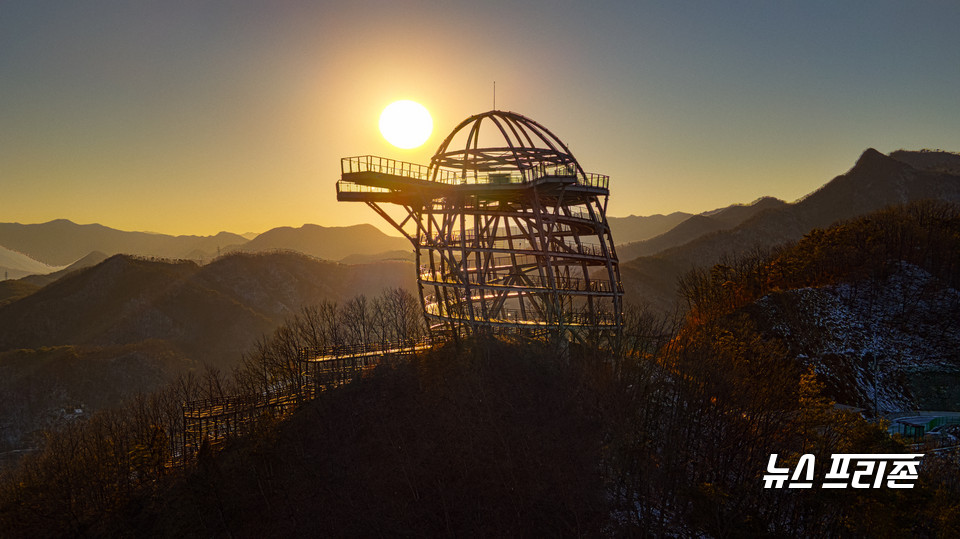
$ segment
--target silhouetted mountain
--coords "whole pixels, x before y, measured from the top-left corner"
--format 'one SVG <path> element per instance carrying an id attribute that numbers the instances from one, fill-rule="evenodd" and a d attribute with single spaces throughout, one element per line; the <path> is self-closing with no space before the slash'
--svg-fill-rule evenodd
<path id="1" fill-rule="evenodd" d="M 771 209 L 779 209 L 787 206 L 789 204 L 782 200 L 772 197 L 762 197 L 748 204 L 735 204 L 721 208 L 700 214 L 722 223 L 727 229 L 738 225 L 761 212 Z"/>
<path id="2" fill-rule="evenodd" d="M 279 250 L 291 250 L 326 260 L 340 260 L 351 255 L 372 255 L 395 250 L 412 251 L 412 246 L 406 238 L 388 236 L 372 225 L 366 224 L 342 227 L 327 227 L 311 224 L 306 224 L 299 228 L 281 227 L 272 229 L 261 234 L 247 243 L 233 248 L 232 251 L 253 252 L 263 252 Z"/>
<path id="3" fill-rule="evenodd" d="M 620 260 L 628 261 L 641 256 L 649 256 L 673 247 L 679 246 L 705 235 L 732 228 L 763 211 L 785 207 L 788 203 L 772 197 L 763 197 L 748 205 L 737 204 L 696 215 L 690 217 L 666 232 L 650 239 L 618 246 L 617 253 Z"/>
<path id="4" fill-rule="evenodd" d="M 957 200 L 960 196 L 960 176 L 939 172 L 917 169 L 904 162 L 882 154 L 872 148 L 865 151 L 853 168 L 797 202 L 795 213 L 805 223 L 809 223 L 808 228 L 825 226 L 837 220 L 863 214 L 893 204 L 899 204 L 922 199 Z M 906 151 L 901 155 L 910 155 Z"/>
<path id="5" fill-rule="evenodd" d="M 98 264 L 109 257 L 99 252 L 93 252 L 67 267 L 58 271 L 46 274 L 31 274 L 16 280 L 0 281 L 0 306 L 26 296 L 55 281 L 73 271 Z"/>
<path id="6" fill-rule="evenodd" d="M 659 214 L 648 216 L 608 217 L 608 223 L 612 230 L 614 241 L 618 244 L 625 244 L 645 240 L 663 234 L 693 215 L 683 212 L 674 212 L 668 215 Z"/>
<path id="7" fill-rule="evenodd" d="M 12 250 L 0 245 L 0 280 L 15 279 L 28 275 L 35 274 L 46 274 L 54 272 L 62 268 L 48 265 L 20 252 Z"/>
<path id="8" fill-rule="evenodd" d="M 141 232 L 126 232 L 96 224 L 80 225 L 63 219 L 40 224 L 0 223 L 0 245 L 21 252 L 50 265 L 68 265 L 94 251 L 99 251 L 108 255 L 125 254 L 171 258 L 199 258 L 198 253 L 210 259 L 229 246 L 246 243 L 246 239 L 238 235 L 225 232 L 212 236 L 174 236 Z"/>
<path id="9" fill-rule="evenodd" d="M 110 257 L 100 251 L 94 251 L 86 256 L 63 269 L 52 273 L 41 275 L 29 275 L 19 280 L 41 287 L 45 286 L 59 279 L 69 273 L 81 269 L 97 265 Z"/>
<path id="10" fill-rule="evenodd" d="M 384 288 L 403 286 L 413 290 L 415 273 L 410 263 L 388 262 L 359 266 L 349 266 L 316 260 L 296 253 L 274 253 L 259 255 L 243 254 L 223 257 L 203 267 L 189 261 L 174 262 L 149 260 L 120 255 L 112 257 L 96 266 L 76 271 L 30 295 L 0 308 L 0 350 L 65 345 L 121 345 L 156 339 L 171 343 L 190 358 L 221 365 L 234 363 L 258 336 L 270 331 L 286 317 L 300 308 L 326 299 L 340 301 L 361 293 L 375 294 Z"/>
<path id="11" fill-rule="evenodd" d="M 960 154 L 952 152 L 948 152 L 937 150 L 928 150 L 914 151 L 898 150 L 891 153 L 890 157 L 907 164 L 919 170 L 924 170 L 936 172 L 944 172 L 956 175 L 960 175 Z"/>
<path id="12" fill-rule="evenodd" d="M 735 228 L 706 235 L 682 245 L 661 252 L 656 255 L 629 260 L 621 254 L 621 269 L 628 300 L 647 302 L 653 307 L 669 311 L 676 307 L 676 284 L 679 276 L 694 268 L 712 266 L 726 255 L 734 257 L 758 248 L 768 248 L 797 240 L 812 229 L 825 227 L 839 220 L 853 218 L 891 205 L 926 199 L 960 202 L 960 176 L 937 171 L 917 169 L 904 162 L 882 154 L 873 149 L 867 149 L 853 168 L 797 202 L 759 212 Z M 908 155 L 917 152 L 904 152 L 900 155 Z"/>

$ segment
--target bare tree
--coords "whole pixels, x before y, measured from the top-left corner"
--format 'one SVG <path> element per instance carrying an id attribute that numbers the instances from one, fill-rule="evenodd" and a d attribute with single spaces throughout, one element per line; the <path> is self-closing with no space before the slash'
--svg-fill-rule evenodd
<path id="1" fill-rule="evenodd" d="M 371 330 L 372 318 L 371 308 L 365 295 L 360 294 L 347 302 L 343 309 L 343 317 L 350 342 L 357 344 L 363 344 L 369 342 L 369 338 Z"/>

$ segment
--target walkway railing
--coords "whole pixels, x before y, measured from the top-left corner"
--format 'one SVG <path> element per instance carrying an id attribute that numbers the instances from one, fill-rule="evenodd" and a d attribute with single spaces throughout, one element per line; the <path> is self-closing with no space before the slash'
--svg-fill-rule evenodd
<path id="1" fill-rule="evenodd" d="M 434 180 L 430 166 L 370 155 L 341 158 L 341 174 L 371 172 L 394 175 L 424 181 L 438 181 L 442 183 L 458 183 L 458 177 L 456 172 L 443 169 L 438 170 L 437 178 Z"/>
<path id="2" fill-rule="evenodd" d="M 341 158 L 341 174 L 370 172 L 393 175 L 423 181 L 430 181 L 453 185 L 463 184 L 492 185 L 526 184 L 544 178 L 574 178 L 577 184 L 606 189 L 609 189 L 609 176 L 593 173 L 578 174 L 576 166 L 572 164 L 541 164 L 521 170 L 490 171 L 484 172 L 469 171 L 466 175 L 461 171 L 441 168 L 436 170 L 436 177 L 431 166 L 370 155 Z"/>
<path id="3" fill-rule="evenodd" d="M 320 348 L 303 348 L 299 350 L 300 361 L 319 362 L 328 359 L 375 354 L 406 353 L 426 349 L 436 343 L 430 337 L 420 339 L 413 339 L 355 344 L 349 344 L 336 345 Z"/>
<path id="4" fill-rule="evenodd" d="M 528 309 L 524 312 L 519 309 L 509 308 L 501 308 L 492 314 L 488 313 L 487 320 L 480 319 L 477 312 L 477 318 L 471 319 L 467 312 L 467 307 L 463 304 L 458 305 L 458 310 L 464 312 L 449 312 L 442 303 L 434 302 L 427 302 L 424 307 L 427 313 L 437 317 L 454 320 L 461 320 L 466 322 L 502 324 L 512 324 L 529 326 L 552 327 L 562 322 L 563 325 L 594 327 L 615 327 L 617 323 L 616 316 L 612 313 L 599 313 L 592 315 L 588 313 L 570 312 L 563 312 L 558 320 L 549 320 L 539 315 L 532 309 Z M 480 305 L 474 305 L 475 312 L 480 310 Z M 479 301 L 480 298 L 473 298 Z"/>
<path id="5" fill-rule="evenodd" d="M 480 282 L 478 273 L 463 274 L 467 279 L 468 284 L 479 286 L 509 289 L 527 289 L 531 288 L 547 290 L 553 290 L 549 278 L 531 273 L 524 273 L 521 280 L 517 279 L 515 275 L 502 276 L 493 281 Z M 614 287 L 609 281 L 598 279 L 592 279 L 588 281 L 580 277 L 568 277 L 557 275 L 553 280 L 558 290 L 605 293 L 618 292 L 623 292 L 623 286 Z M 424 271 L 420 274 L 421 280 L 428 286 L 433 283 L 455 285 L 464 285 L 463 281 L 450 276 L 444 276 L 437 272 Z M 511 278 L 511 282 L 504 282 Z"/>
<path id="6" fill-rule="evenodd" d="M 357 184 L 353 182 L 345 181 L 341 180 L 336 183 L 337 192 L 339 193 L 343 192 L 358 193 L 391 193 L 392 191 L 386 188 L 371 186 Z"/>
<path id="7" fill-rule="evenodd" d="M 366 370 L 379 364 L 384 357 L 411 354 L 430 348 L 435 342 L 430 339 L 409 340 L 301 349 L 298 354 L 302 365 L 302 373 L 297 379 L 272 387 L 268 393 L 253 395 L 236 395 L 187 402 L 182 405 L 182 446 L 172 451 L 179 457 L 170 465 L 179 465 L 196 457 L 204 444 L 215 446 L 220 444 L 228 437 L 245 434 L 266 414 L 282 417 L 291 413 L 303 403 L 312 399 L 321 391 L 347 383 Z"/>

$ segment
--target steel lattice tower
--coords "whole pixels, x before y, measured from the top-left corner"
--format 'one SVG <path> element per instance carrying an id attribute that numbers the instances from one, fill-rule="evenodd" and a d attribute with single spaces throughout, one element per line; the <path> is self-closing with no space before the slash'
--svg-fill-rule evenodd
<path id="1" fill-rule="evenodd" d="M 465 331 L 510 330 L 559 335 L 583 341 L 609 338 L 620 333 L 622 325 L 622 287 L 612 235 L 606 217 L 609 177 L 585 172 L 566 146 L 544 126 L 519 114 L 495 110 L 466 118 L 441 144 L 427 166 L 370 156 L 344 158 L 341 162 L 341 179 L 337 183 L 338 201 L 364 201 L 414 244 L 419 272 L 418 285 L 426 317 L 434 330 Z M 398 222 L 380 207 L 384 202 L 404 207 L 407 216 Z"/>

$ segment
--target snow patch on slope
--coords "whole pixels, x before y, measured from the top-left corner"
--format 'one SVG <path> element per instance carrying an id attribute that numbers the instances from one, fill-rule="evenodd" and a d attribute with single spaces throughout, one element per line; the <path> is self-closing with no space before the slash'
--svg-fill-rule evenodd
<path id="1" fill-rule="evenodd" d="M 925 408 L 923 390 L 917 388 L 917 380 L 924 375 L 934 375 L 951 379 L 960 375 L 960 292 L 945 285 L 922 268 L 898 262 L 896 268 L 888 277 L 872 281 L 793 290 L 768 295 L 757 301 L 762 320 L 767 321 L 766 331 L 784 340 L 797 359 L 816 368 L 832 396 L 840 402 L 882 413 Z"/>

